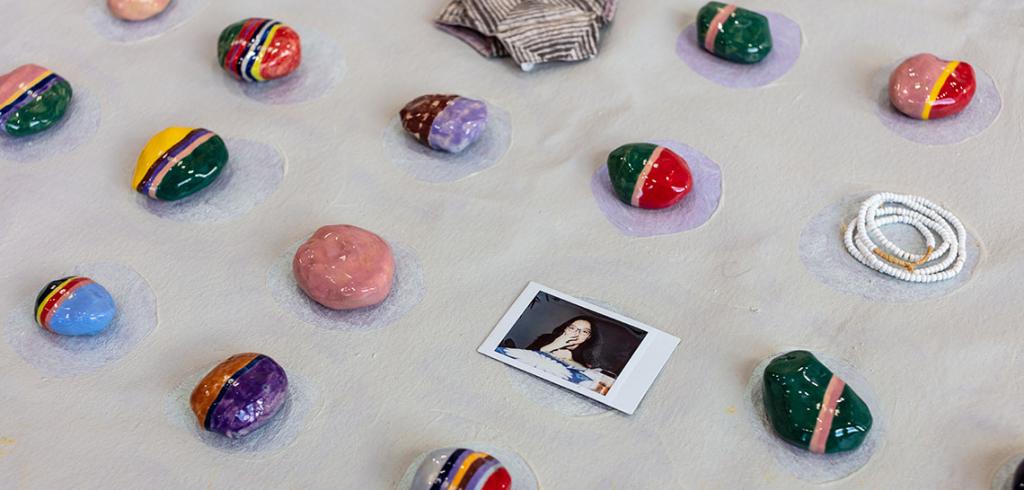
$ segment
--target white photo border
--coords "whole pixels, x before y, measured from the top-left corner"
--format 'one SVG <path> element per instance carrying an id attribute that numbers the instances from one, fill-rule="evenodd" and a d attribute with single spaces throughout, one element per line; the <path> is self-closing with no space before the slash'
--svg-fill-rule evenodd
<path id="1" fill-rule="evenodd" d="M 479 353 L 628 414 L 632 415 L 680 341 L 677 337 L 640 322 L 586 301 L 531 281 L 506 312 L 478 350 Z M 532 300 L 542 292 L 646 332 L 646 334 L 609 390 L 605 395 L 584 388 L 539 369 L 497 352 L 499 345 L 525 311 Z"/>

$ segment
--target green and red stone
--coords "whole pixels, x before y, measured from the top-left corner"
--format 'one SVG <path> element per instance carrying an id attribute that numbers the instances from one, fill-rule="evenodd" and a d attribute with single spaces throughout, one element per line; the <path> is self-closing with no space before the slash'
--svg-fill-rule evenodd
<path id="1" fill-rule="evenodd" d="M 805 351 L 794 351 L 775 357 L 764 371 L 764 399 L 766 414 L 776 434 L 786 442 L 816 454 L 834 453 L 854 450 L 862 444 L 872 426 L 873 419 L 867 404 L 841 379 L 825 366 L 812 353 Z"/>
<path id="2" fill-rule="evenodd" d="M 768 19 L 762 14 L 738 7 L 734 4 L 711 1 L 702 7 L 697 16 L 697 41 L 704 49 L 721 58 L 738 63 L 751 64 L 763 60 L 772 50 L 772 39 Z"/>
<path id="3" fill-rule="evenodd" d="M 687 163 L 682 157 L 666 147 L 648 143 L 634 143 L 621 146 L 610 153 L 607 160 L 609 176 L 615 194 L 626 204 L 645 209 L 659 209 L 669 207 L 680 201 L 693 189 L 693 177 Z"/>

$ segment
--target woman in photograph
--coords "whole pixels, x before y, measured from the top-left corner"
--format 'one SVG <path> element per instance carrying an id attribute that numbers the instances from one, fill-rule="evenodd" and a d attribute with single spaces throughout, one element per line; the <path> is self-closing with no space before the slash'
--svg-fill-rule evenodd
<path id="1" fill-rule="evenodd" d="M 577 316 L 564 323 L 548 334 L 542 335 L 532 342 L 526 349 L 546 353 L 578 369 L 591 369 L 598 368 L 598 353 L 602 342 L 594 319 L 586 316 Z"/>

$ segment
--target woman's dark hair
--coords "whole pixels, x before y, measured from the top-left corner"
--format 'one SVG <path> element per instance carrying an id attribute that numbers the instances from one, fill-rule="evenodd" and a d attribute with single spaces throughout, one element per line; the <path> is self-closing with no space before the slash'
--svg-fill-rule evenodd
<path id="1" fill-rule="evenodd" d="M 602 345 L 602 339 L 597 319 L 587 316 L 577 316 L 570 319 L 559 326 L 550 333 L 542 335 L 532 342 L 526 349 L 531 350 L 538 351 L 543 347 L 562 335 L 566 328 L 574 322 L 580 320 L 587 321 L 591 327 L 591 335 L 586 341 L 569 351 L 573 359 L 577 362 L 589 368 L 595 368 L 599 367 L 599 357 Z"/>

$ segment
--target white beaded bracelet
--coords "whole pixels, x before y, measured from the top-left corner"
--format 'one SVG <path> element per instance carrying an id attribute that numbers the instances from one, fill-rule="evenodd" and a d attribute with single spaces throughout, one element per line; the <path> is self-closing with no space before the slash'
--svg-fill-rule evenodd
<path id="1" fill-rule="evenodd" d="M 966 261 L 966 232 L 960 220 L 950 212 L 926 199 L 917 196 L 888 193 L 879 193 L 870 197 L 862 203 L 857 216 L 846 229 L 844 239 L 845 245 L 850 254 L 863 264 L 877 271 L 904 281 L 920 283 L 931 283 L 954 278 L 962 269 Z M 923 254 L 916 254 L 905 251 L 887 239 L 880 228 L 890 224 L 905 224 L 913 226 L 925 240 L 927 248 Z M 936 246 L 936 234 L 941 242 Z"/>

